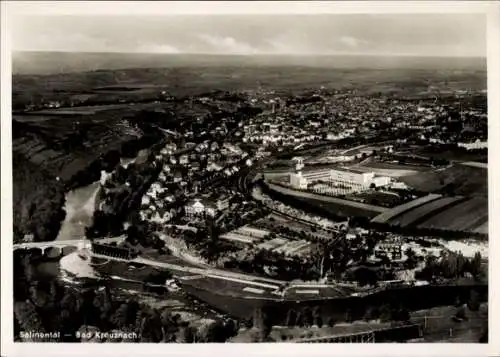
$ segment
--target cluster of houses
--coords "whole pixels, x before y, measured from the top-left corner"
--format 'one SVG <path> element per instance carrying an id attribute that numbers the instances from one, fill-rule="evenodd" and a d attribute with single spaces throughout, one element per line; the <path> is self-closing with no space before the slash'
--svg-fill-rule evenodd
<path id="1" fill-rule="evenodd" d="M 147 192 L 142 196 L 140 215 L 143 220 L 149 220 L 159 223 L 167 223 L 184 211 L 187 218 L 214 216 L 228 208 L 229 196 L 217 197 L 207 197 L 199 194 L 200 189 L 209 182 L 208 178 L 231 176 L 240 170 L 238 163 L 244 161 L 247 165 L 251 165 L 251 161 L 247 154 L 237 146 L 227 143 L 220 144 L 216 142 L 205 141 L 198 144 L 186 142 L 181 149 L 175 142 L 168 143 L 155 157 L 155 163 L 163 165 L 156 181 L 152 183 Z M 180 196 L 190 199 L 184 206 L 177 204 Z"/>
<path id="2" fill-rule="evenodd" d="M 246 225 L 223 235 L 220 238 L 242 248 L 253 248 L 259 250 L 264 250 L 278 253 L 282 253 L 288 256 L 307 256 L 311 251 L 314 244 L 302 239 L 289 239 L 285 237 L 277 237 L 272 235 L 270 231 Z"/>

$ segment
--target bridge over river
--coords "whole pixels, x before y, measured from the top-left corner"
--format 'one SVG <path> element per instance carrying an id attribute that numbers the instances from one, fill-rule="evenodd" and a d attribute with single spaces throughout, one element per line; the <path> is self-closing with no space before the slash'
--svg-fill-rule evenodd
<path id="1" fill-rule="evenodd" d="M 102 238 L 93 240 L 93 241 L 87 239 L 71 240 L 61 240 L 42 242 L 37 242 L 19 243 L 13 245 L 13 250 L 24 250 L 39 249 L 44 256 L 47 249 L 58 251 L 58 255 L 63 254 L 63 250 L 67 248 L 74 250 L 90 249 L 93 242 L 103 244 L 117 243 L 118 244 L 124 241 L 125 236 L 120 236 L 118 237 Z"/>

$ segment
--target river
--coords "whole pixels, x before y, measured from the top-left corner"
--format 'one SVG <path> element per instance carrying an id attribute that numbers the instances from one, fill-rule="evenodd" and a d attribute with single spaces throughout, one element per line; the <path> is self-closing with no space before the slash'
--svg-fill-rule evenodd
<path id="1" fill-rule="evenodd" d="M 68 192 L 66 195 L 65 207 L 66 215 L 59 232 L 56 240 L 79 240 L 85 238 L 85 228 L 91 225 L 93 220 L 93 216 L 96 206 L 96 201 L 100 187 L 100 182 L 95 182 L 89 185 L 77 188 Z M 91 278 L 96 276 L 93 269 L 88 263 L 88 261 L 82 260 L 76 251 L 68 255 L 64 256 L 58 261 L 48 261 L 39 263 L 36 268 L 39 273 L 46 275 L 58 276 L 66 280 L 66 276 L 65 271 L 71 272 L 74 276 Z"/>
<path id="2" fill-rule="evenodd" d="M 66 196 L 65 206 L 66 216 L 63 222 L 56 240 L 77 240 L 85 237 L 85 228 L 90 226 L 92 224 L 94 211 L 96 206 L 96 200 L 100 187 L 100 183 L 97 181 L 87 186 L 81 187 L 68 192 Z"/>
<path id="3" fill-rule="evenodd" d="M 92 225 L 94 212 L 98 204 L 96 201 L 101 187 L 99 180 L 89 185 L 77 188 L 68 192 L 65 197 L 65 207 L 66 215 L 56 240 L 77 240 L 85 238 L 85 228 Z M 54 265 L 58 275 L 62 275 L 63 280 L 67 276 L 64 272 L 68 272 L 77 277 L 83 277 L 92 278 L 96 277 L 95 272 L 89 262 L 80 258 L 77 252 L 75 252 L 63 257 L 58 263 L 45 263 L 43 264 Z M 120 158 L 120 165 L 125 168 L 130 164 L 135 162 L 137 158 L 141 158 L 149 154 L 149 150 L 144 149 L 139 151 L 136 158 Z"/>

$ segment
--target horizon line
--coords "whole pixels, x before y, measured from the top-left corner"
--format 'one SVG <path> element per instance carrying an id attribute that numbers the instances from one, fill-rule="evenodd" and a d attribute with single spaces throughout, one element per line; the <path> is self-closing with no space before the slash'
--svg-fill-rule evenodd
<path id="1" fill-rule="evenodd" d="M 215 53 L 193 52 L 151 52 L 117 51 L 81 51 L 59 50 L 12 50 L 11 54 L 22 53 L 56 53 L 79 54 L 120 54 L 143 55 L 162 55 L 181 56 L 185 55 L 192 56 L 222 56 L 257 57 L 261 56 L 276 57 L 282 56 L 305 57 L 353 56 L 364 57 L 409 57 L 432 58 L 469 58 L 486 59 L 488 55 L 452 55 L 440 54 L 440 55 L 404 53 L 344 53 L 340 52 L 334 53 L 312 53 L 308 54 L 304 53 Z"/>

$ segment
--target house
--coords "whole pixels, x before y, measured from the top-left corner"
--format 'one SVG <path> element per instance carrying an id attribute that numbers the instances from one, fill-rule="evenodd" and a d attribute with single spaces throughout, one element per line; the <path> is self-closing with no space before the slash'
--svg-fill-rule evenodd
<path id="1" fill-rule="evenodd" d="M 173 182 L 176 183 L 181 182 L 183 178 L 183 176 L 181 172 L 178 171 L 174 173 L 173 178 Z"/>
<path id="2" fill-rule="evenodd" d="M 184 209 L 187 217 L 194 217 L 199 216 L 203 217 L 208 216 L 214 217 L 217 210 L 217 206 L 213 202 L 200 198 L 196 198 L 185 205 Z"/>
<path id="3" fill-rule="evenodd" d="M 227 209 L 229 206 L 230 197 L 229 196 L 225 196 L 220 198 L 215 202 L 217 210 L 220 211 Z"/>
<path id="4" fill-rule="evenodd" d="M 188 164 L 189 163 L 189 159 L 188 155 L 184 155 L 186 154 L 179 156 L 179 164 L 184 165 Z"/>
<path id="5" fill-rule="evenodd" d="M 215 142 L 212 142 L 210 146 L 210 150 L 213 152 L 219 149 L 219 147 L 218 143 L 214 141 Z"/>

